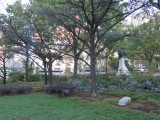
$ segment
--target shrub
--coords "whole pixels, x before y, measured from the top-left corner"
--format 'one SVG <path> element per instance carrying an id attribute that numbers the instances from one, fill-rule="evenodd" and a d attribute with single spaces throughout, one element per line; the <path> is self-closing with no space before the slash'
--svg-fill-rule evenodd
<path id="1" fill-rule="evenodd" d="M 97 78 L 97 83 L 99 84 L 103 84 L 103 86 L 107 88 L 108 86 L 113 85 L 120 86 L 121 84 L 121 83 L 120 79 L 114 76 L 102 75 L 98 75 Z"/>
<path id="2" fill-rule="evenodd" d="M 99 90 L 98 93 L 100 95 L 105 95 L 106 92 L 103 90 Z"/>
<path id="3" fill-rule="evenodd" d="M 9 75 L 10 80 L 13 82 L 21 82 L 25 81 L 25 73 L 23 73 L 19 71 L 13 71 L 15 72 L 11 72 Z M 34 82 L 39 81 L 43 79 L 43 75 L 37 74 L 29 74 L 29 78 L 27 82 Z"/>
<path id="4" fill-rule="evenodd" d="M 33 82 L 40 81 L 40 80 L 42 76 L 39 74 L 30 74 L 29 77 L 28 82 Z"/>
<path id="5" fill-rule="evenodd" d="M 23 81 L 25 80 L 25 73 L 23 73 L 19 71 L 13 71 L 15 72 L 11 72 L 9 75 L 10 78 L 12 82 Z"/>
<path id="6" fill-rule="evenodd" d="M 66 83 L 68 81 L 68 77 L 66 76 L 52 76 L 53 79 L 53 83 Z"/>
<path id="7" fill-rule="evenodd" d="M 124 74 L 123 73 L 120 77 L 124 82 L 126 80 L 128 76 Z"/>
<path id="8" fill-rule="evenodd" d="M 83 85 L 84 86 L 90 84 L 90 77 L 91 76 L 87 75 L 80 76 L 82 75 L 75 77 L 73 76 L 69 77 L 68 82 L 76 85 Z"/>
<path id="9" fill-rule="evenodd" d="M 143 75 L 131 76 L 124 75 L 118 76 L 108 74 L 106 75 L 97 75 L 97 88 L 98 90 L 102 90 L 109 89 L 107 90 L 120 89 L 124 89 L 128 90 L 133 89 L 138 90 L 145 89 L 156 90 L 160 90 L 160 77 L 156 77 Z M 86 90 L 90 89 L 90 86 L 91 80 L 89 75 L 84 75 L 82 76 L 76 76 L 78 77 L 70 76 L 53 76 L 53 83 L 68 83 L 75 84 L 78 88 L 82 90 Z"/>
<path id="10" fill-rule="evenodd" d="M 31 82 L 32 86 L 34 89 L 45 88 L 45 86 L 44 81 L 40 81 L 38 82 Z"/>

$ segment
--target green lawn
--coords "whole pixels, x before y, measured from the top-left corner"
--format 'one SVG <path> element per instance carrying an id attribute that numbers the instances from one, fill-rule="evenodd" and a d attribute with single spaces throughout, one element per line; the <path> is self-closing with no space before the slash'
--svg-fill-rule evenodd
<path id="1" fill-rule="evenodd" d="M 0 97 L 0 120 L 160 120 L 160 116 L 152 114 L 153 113 L 147 114 L 145 113 L 140 111 L 136 111 L 126 108 L 116 106 L 112 105 L 95 104 L 81 103 L 77 102 L 76 103 L 72 96 L 72 98 L 58 98 L 52 95 L 50 95 L 42 93 L 36 93 L 32 94 L 24 95 L 8 96 L 4 96 Z"/>

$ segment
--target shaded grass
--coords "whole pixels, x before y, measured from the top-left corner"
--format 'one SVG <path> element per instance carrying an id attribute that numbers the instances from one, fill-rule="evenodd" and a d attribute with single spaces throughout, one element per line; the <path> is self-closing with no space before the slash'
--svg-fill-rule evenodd
<path id="1" fill-rule="evenodd" d="M 38 93 L 34 94 L 22 95 L 12 96 L 8 96 L 0 97 L 0 120 L 105 120 L 103 119 L 110 120 L 159 120 L 160 116 L 159 116 L 152 114 L 147 114 L 143 112 L 139 111 L 134 111 L 127 108 L 120 107 L 118 106 L 114 106 L 109 104 L 105 105 L 104 104 L 100 105 L 83 103 L 80 103 L 73 101 L 73 97 L 72 99 L 68 98 L 56 98 L 55 96 L 46 94 Z"/>

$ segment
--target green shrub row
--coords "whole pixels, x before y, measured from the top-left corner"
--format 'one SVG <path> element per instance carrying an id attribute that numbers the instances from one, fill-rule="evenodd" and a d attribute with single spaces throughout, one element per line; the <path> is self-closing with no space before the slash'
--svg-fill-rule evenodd
<path id="1" fill-rule="evenodd" d="M 11 72 L 9 75 L 9 77 L 10 81 L 15 82 L 21 82 L 25 81 L 25 73 L 18 71 L 13 71 L 15 72 Z M 29 74 L 29 78 L 27 82 L 34 82 L 39 81 L 44 78 L 43 75 L 37 74 Z"/>
<path id="2" fill-rule="evenodd" d="M 106 88 L 110 86 L 117 86 L 117 88 L 121 88 L 127 86 L 129 86 L 132 82 L 133 83 L 131 87 L 131 88 L 128 87 L 127 89 L 133 89 L 137 87 L 137 85 L 140 89 L 141 85 L 143 87 L 145 82 L 150 81 L 152 83 L 152 87 L 155 88 L 158 86 L 156 85 L 160 85 L 160 76 L 155 77 L 151 76 L 141 76 L 143 75 L 129 76 L 124 75 L 120 76 L 117 76 L 113 74 L 109 75 L 97 75 L 97 85 L 98 85 L 102 84 L 104 88 Z M 53 76 L 53 83 L 70 83 L 74 84 L 78 86 L 83 86 L 90 85 L 91 81 L 90 79 L 90 75 L 85 75 L 87 76 L 82 75 L 84 76 L 73 77 L 75 76 Z M 25 73 L 19 72 L 20 71 L 16 71 L 9 74 L 9 77 L 12 82 L 21 82 L 25 81 Z M 26 82 L 35 82 L 39 81 L 44 80 L 44 75 L 38 74 L 29 74 L 29 80 Z"/>

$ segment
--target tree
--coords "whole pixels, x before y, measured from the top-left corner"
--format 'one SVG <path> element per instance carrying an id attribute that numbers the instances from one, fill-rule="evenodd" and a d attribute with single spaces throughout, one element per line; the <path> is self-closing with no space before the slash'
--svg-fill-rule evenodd
<path id="1" fill-rule="evenodd" d="M 52 63 L 56 60 L 61 60 L 63 56 L 64 56 L 63 51 L 67 51 L 66 49 L 69 43 L 69 42 L 62 41 L 60 38 L 62 36 L 55 32 L 55 28 L 54 24 L 49 24 L 46 20 L 44 16 L 42 15 L 37 14 L 36 8 L 33 8 L 37 6 L 23 5 L 18 2 L 17 2 L 12 6 L 8 6 L 7 10 L 9 15 L 8 16 L 4 15 L 1 15 L 1 28 L 6 38 L 10 40 L 16 47 L 17 53 L 22 54 L 26 56 L 28 56 L 26 60 L 27 60 L 26 63 L 28 63 L 27 61 L 29 61 L 29 54 L 36 54 L 38 58 L 39 58 L 43 61 L 45 74 L 45 84 L 47 84 L 47 80 L 49 77 L 49 82 L 51 85 L 52 81 Z M 32 35 L 35 32 L 36 35 L 37 33 L 38 40 L 33 40 Z M 26 71 L 27 73 L 29 70 L 29 64 L 26 65 Z M 56 34 L 56 39 L 59 38 L 59 39 L 55 41 L 53 39 L 53 35 Z M 20 9 L 22 10 L 19 14 L 18 10 Z M 49 73 L 48 78 L 47 75 L 47 70 Z M 63 45 L 61 43 L 65 42 Z M 28 74 L 26 73 L 26 77 Z"/>
<path id="2" fill-rule="evenodd" d="M 34 21 L 35 33 L 37 34 L 38 40 L 36 40 L 33 44 L 34 48 L 33 52 L 43 61 L 44 67 L 45 72 L 47 67 L 49 74 L 48 79 L 49 77 L 49 83 L 52 84 L 52 65 L 54 61 L 58 60 L 62 60 L 62 59 L 65 54 L 64 53 L 63 55 L 64 51 L 68 53 L 71 50 L 67 48 L 70 43 L 71 42 L 68 37 L 70 36 L 70 34 L 66 32 L 63 28 L 64 27 L 57 26 L 53 23 L 49 23 L 43 15 L 38 15 L 39 13 L 35 11 L 34 14 L 37 14 L 34 16 L 33 23 Z M 36 6 L 32 8 L 36 9 L 35 8 Z"/>
<path id="3" fill-rule="evenodd" d="M 74 76 L 77 77 L 78 64 L 78 60 L 81 54 L 84 50 L 84 44 L 80 44 L 80 43 L 77 38 L 73 35 L 72 37 L 73 41 L 72 45 L 73 49 L 72 53 L 73 51 L 74 65 Z M 80 36 L 81 30 L 82 29 L 78 28 L 75 24 L 75 27 L 72 28 L 76 31 L 73 31 L 78 35 L 76 36 Z M 78 31 L 75 30 L 79 29 L 78 30 Z"/>
<path id="4" fill-rule="evenodd" d="M 0 64 L 2 67 L 1 69 L 0 67 L 0 72 L 3 74 L 0 74 L 0 77 L 3 78 L 3 84 L 6 84 L 6 79 L 7 75 L 6 64 L 10 58 L 11 59 L 13 56 L 13 54 L 10 50 L 11 46 L 8 44 L 3 44 L 8 42 L 4 41 L 5 40 L 3 36 L 3 34 L 0 39 Z"/>
<path id="5" fill-rule="evenodd" d="M 70 32 L 80 41 L 86 46 L 87 50 L 85 51 L 90 57 L 90 63 L 87 63 L 91 70 L 91 96 L 93 97 L 97 97 L 96 82 L 96 72 L 95 67 L 97 58 L 102 51 L 110 44 L 114 42 L 122 39 L 128 35 L 123 34 L 123 33 L 118 35 L 120 36 L 112 36 L 112 28 L 115 26 L 127 17 L 137 10 L 144 7 L 147 3 L 143 4 L 137 4 L 139 3 L 135 1 L 129 2 L 122 2 L 118 0 L 107 0 L 109 1 L 103 0 L 99 1 L 95 0 L 87 0 L 89 1 L 81 0 L 74 0 L 76 1 L 69 0 L 65 0 L 63 1 L 65 2 L 61 1 L 58 3 L 54 4 L 56 8 L 56 10 L 51 7 L 44 7 L 42 10 L 44 14 L 48 17 L 51 22 L 57 22 L 58 25 L 62 25 L 66 30 Z M 80 26 L 83 30 L 86 35 L 85 37 L 79 36 L 75 33 L 75 31 L 71 28 L 71 24 L 76 24 Z M 107 37 L 112 37 L 112 39 L 106 39 L 106 45 L 104 46 L 101 44 L 105 35 L 109 36 Z M 78 15 L 80 19 L 76 19 L 74 15 Z M 70 25 L 68 22 L 66 24 L 66 21 L 70 21 Z"/>
<path id="6" fill-rule="evenodd" d="M 59 29 L 64 36 L 65 34 L 66 40 L 71 42 L 70 46 L 69 50 L 70 48 L 70 53 L 66 52 L 68 53 L 63 53 L 71 57 L 73 57 L 74 61 L 74 74 L 75 78 L 77 75 L 78 65 L 78 61 L 82 52 L 83 52 L 84 46 L 85 45 L 81 43 L 76 36 L 74 36 L 71 32 L 66 30 L 65 28 L 61 26 L 61 24 L 59 24 L 61 27 L 63 29 Z M 71 28 L 77 35 L 78 36 L 82 35 L 82 27 L 81 27 L 75 23 L 71 23 L 70 19 L 69 21 L 66 20 L 65 22 L 71 25 Z M 50 1 L 48 0 L 47 1 L 41 0 L 35 0 L 36 3 L 40 4 L 41 7 L 41 3 L 46 3 L 51 5 L 53 4 L 54 6 L 55 2 L 57 2 L 61 1 L 62 2 L 63 0 Z M 75 18 L 79 19 L 77 18 L 79 18 L 75 13 Z M 53 9 L 57 10 L 56 9 L 58 8 L 54 7 L 56 8 L 53 7 Z M 59 28 L 58 26 L 57 24 L 57 28 Z M 66 36 L 68 35 L 69 37 Z M 65 33 L 64 31 L 65 29 Z"/>
<path id="7" fill-rule="evenodd" d="M 153 6 L 159 9 L 160 9 L 160 0 L 155 0 L 157 1 L 153 0 L 149 0 L 149 3 Z"/>
<path id="8" fill-rule="evenodd" d="M 160 59 L 159 58 L 158 54 L 160 50 L 160 46 L 159 31 L 159 27 L 157 22 L 156 21 L 155 16 L 154 19 L 153 19 L 146 23 L 144 23 L 135 28 L 135 33 L 136 33 L 134 37 L 129 41 L 129 47 L 127 48 L 131 48 L 128 50 L 132 51 L 130 53 L 131 54 L 132 58 L 134 53 L 134 59 L 138 59 L 143 60 L 148 62 L 149 70 L 150 74 L 152 74 L 153 70 L 152 71 L 153 66 L 153 62 L 157 62 L 155 61 Z"/>
<path id="9" fill-rule="evenodd" d="M 28 81 L 29 75 L 29 57 L 31 56 L 30 49 L 31 48 L 29 44 L 31 43 L 33 36 L 32 37 L 33 31 L 33 27 L 31 22 L 32 16 L 31 12 L 29 10 L 29 5 L 23 5 L 19 2 L 18 1 L 13 5 L 9 5 L 6 10 L 8 13 L 8 15 L 1 15 L 1 22 L 2 20 L 1 28 L 3 32 L 5 37 L 11 41 L 16 46 L 14 51 L 18 52 L 17 53 L 25 55 L 25 77 L 26 81 Z"/>

